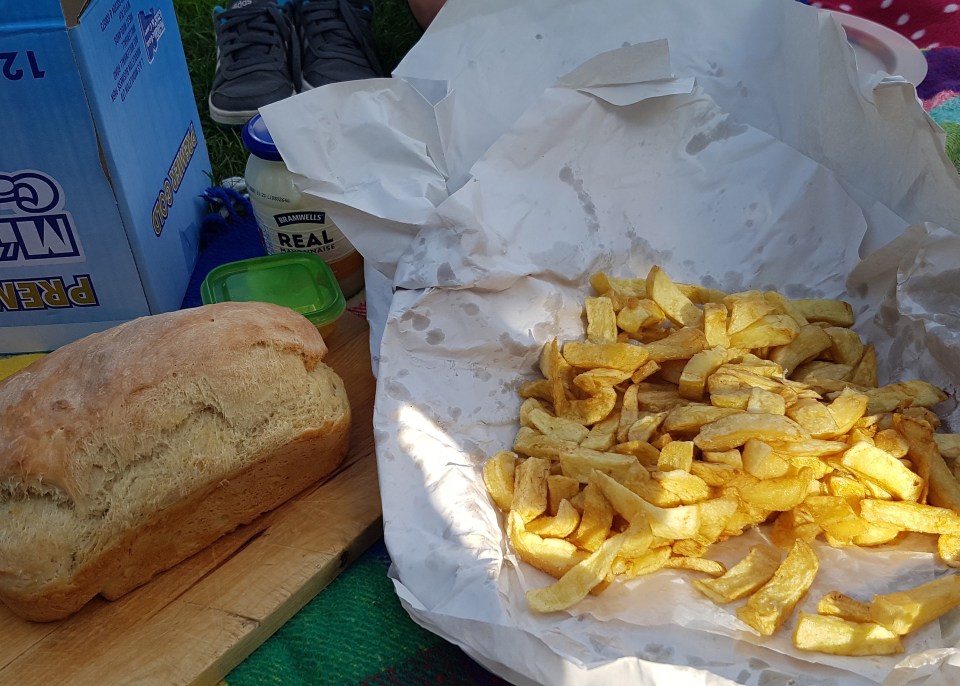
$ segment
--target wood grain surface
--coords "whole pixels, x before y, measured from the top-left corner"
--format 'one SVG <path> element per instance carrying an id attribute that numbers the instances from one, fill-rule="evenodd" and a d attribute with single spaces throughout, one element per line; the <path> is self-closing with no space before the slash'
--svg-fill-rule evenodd
<path id="1" fill-rule="evenodd" d="M 382 535 L 382 517 L 372 431 L 372 415 L 375 383 L 371 374 L 367 322 L 347 312 L 327 341 L 331 351 L 324 360 L 344 378 L 353 411 L 351 447 L 346 461 L 338 471 L 275 510 L 237 530 L 137 590 L 111 603 L 98 597 L 70 619 L 52 623 L 31 623 L 18 619 L 0 604 L 0 684 L 23 686 L 130 684 L 144 685 L 215 684 L 333 580 L 349 564 Z"/>

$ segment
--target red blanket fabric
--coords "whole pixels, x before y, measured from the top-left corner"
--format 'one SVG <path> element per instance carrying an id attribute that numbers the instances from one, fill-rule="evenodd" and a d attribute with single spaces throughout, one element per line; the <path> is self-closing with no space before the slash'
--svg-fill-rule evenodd
<path id="1" fill-rule="evenodd" d="M 960 3 L 949 0 L 845 0 L 841 3 L 827 0 L 818 0 L 808 3 L 813 6 L 848 13 L 865 18 L 888 27 L 907 37 L 923 50 L 949 46 L 960 46 Z"/>

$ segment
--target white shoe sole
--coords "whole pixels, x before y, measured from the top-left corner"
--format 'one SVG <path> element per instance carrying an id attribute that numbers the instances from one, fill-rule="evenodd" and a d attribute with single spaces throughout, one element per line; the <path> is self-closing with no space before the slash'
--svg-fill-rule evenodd
<path id="1" fill-rule="evenodd" d="M 233 126 L 242 126 L 259 112 L 256 109 L 248 111 L 233 111 L 225 110 L 215 107 L 208 96 L 208 103 L 210 118 L 215 122 L 222 125 Z"/>

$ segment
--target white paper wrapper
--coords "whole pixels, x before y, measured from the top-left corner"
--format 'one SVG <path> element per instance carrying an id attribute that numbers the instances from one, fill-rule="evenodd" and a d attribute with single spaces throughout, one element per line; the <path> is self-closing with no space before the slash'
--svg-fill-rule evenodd
<path id="1" fill-rule="evenodd" d="M 642 276 L 657 263 L 674 278 L 731 290 L 773 288 L 793 297 L 843 297 L 856 305 L 863 333 L 877 344 L 885 376 L 919 376 L 954 391 L 960 375 L 960 278 L 960 181 L 943 154 L 941 133 L 924 114 L 909 83 L 854 72 L 852 52 L 834 20 L 789 0 L 742 0 L 713 5 L 698 2 L 450 0 L 435 23 L 392 79 L 327 86 L 263 109 L 264 117 L 289 167 L 304 176 L 304 187 L 328 201 L 331 214 L 367 259 L 373 354 L 378 364 L 378 392 L 374 419 L 387 540 L 397 592 L 414 620 L 463 647 L 472 657 L 516 683 L 573 684 L 644 683 L 761 684 L 956 683 L 960 678 L 960 617 L 955 613 L 907 638 L 907 656 L 858 659 L 799 653 L 790 644 L 792 621 L 772 639 L 760 639 L 727 608 L 718 608 L 692 591 L 686 575 L 667 572 L 613 587 L 560 615 L 536 616 L 527 611 L 523 592 L 549 580 L 517 561 L 505 543 L 501 518 L 486 496 L 479 469 L 486 456 L 513 443 L 521 382 L 534 377 L 543 342 L 582 336 L 581 308 L 592 272 Z M 817 546 L 822 571 L 800 609 L 810 610 L 825 591 L 837 589 L 861 598 L 922 582 L 944 572 L 923 538 L 867 552 Z M 761 530 L 717 547 L 716 556 L 730 563 L 764 535 Z"/>

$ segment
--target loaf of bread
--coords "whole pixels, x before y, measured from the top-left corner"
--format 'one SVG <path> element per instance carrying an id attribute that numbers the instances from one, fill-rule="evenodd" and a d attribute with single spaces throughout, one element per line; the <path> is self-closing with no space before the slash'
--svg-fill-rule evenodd
<path id="1" fill-rule="evenodd" d="M 262 303 L 222 303 L 137 319 L 66 345 L 0 383 L 0 600 L 21 617 L 42 622 L 72 615 L 98 594 L 114 600 L 228 533 L 278 505 L 337 468 L 347 452 L 351 414 L 343 380 L 321 361 L 328 348 L 311 322 L 290 309 Z"/>

